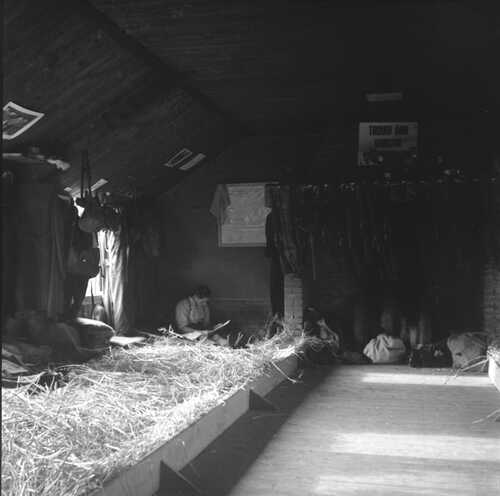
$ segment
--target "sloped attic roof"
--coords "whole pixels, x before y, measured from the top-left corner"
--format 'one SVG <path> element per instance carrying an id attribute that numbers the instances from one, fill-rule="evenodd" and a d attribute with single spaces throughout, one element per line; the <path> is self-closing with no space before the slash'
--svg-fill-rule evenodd
<path id="1" fill-rule="evenodd" d="M 103 177 L 110 180 L 109 189 L 118 190 L 136 189 L 151 193 L 167 189 L 184 175 L 161 165 L 182 147 L 214 157 L 242 133 L 312 134 L 330 141 L 332 122 L 348 127 L 361 116 L 377 115 L 379 106 L 365 103 L 364 94 L 369 91 L 402 91 L 405 97 L 397 118 L 411 119 L 430 118 L 470 120 L 478 135 L 488 130 L 483 142 L 493 142 L 500 114 L 500 66 L 498 60 L 500 37 L 500 5 L 497 0 L 406 0 L 293 1 L 153 0 L 45 0 L 6 0 L 4 4 L 5 39 L 4 48 L 4 103 L 11 100 L 47 115 L 24 135 L 3 145 L 8 152 L 28 143 L 66 146 L 73 168 L 63 177 L 67 186 L 78 187 L 80 152 L 88 147 L 94 180 Z"/>
<path id="2" fill-rule="evenodd" d="M 218 154 L 237 134 L 238 126 L 180 81 L 179 76 L 115 26 L 86 2 L 69 2 L 61 0 L 6 0 L 4 7 L 5 38 L 3 58 L 4 87 L 3 96 L 4 104 L 10 101 L 46 114 L 39 122 L 19 137 L 3 143 L 5 153 L 16 151 L 30 144 L 38 145 L 44 150 L 63 150 L 73 167 L 63 175 L 63 184 L 75 191 L 79 189 L 81 152 L 88 148 L 94 181 L 102 177 L 110 181 L 104 189 L 124 193 L 132 191 L 154 193 L 167 189 L 186 174 L 161 165 L 183 147 L 211 158 Z"/>
<path id="3" fill-rule="evenodd" d="M 467 117 L 486 111 L 498 111 L 500 107 L 500 2 L 496 0 L 314 0 L 271 1 L 179 0 L 89 0 L 101 11 L 160 58 L 187 76 L 197 89 L 256 133 L 321 130 L 333 120 L 364 112 L 363 96 L 366 91 L 404 91 L 407 112 L 455 117 Z"/>

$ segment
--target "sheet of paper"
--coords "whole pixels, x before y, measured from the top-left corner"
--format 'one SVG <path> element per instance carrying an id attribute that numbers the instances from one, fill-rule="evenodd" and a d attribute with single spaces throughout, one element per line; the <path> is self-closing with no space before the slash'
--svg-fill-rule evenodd
<path id="1" fill-rule="evenodd" d="M 193 331 L 191 332 L 182 334 L 182 337 L 187 339 L 193 341 L 197 339 L 201 336 L 203 335 L 203 333 L 199 331 Z"/>
<path id="2" fill-rule="evenodd" d="M 114 336 L 110 338 L 109 342 L 116 345 L 121 346 L 127 346 L 144 342 L 146 338 L 142 337 L 134 337 L 118 336 Z"/>
<path id="3" fill-rule="evenodd" d="M 220 329 L 224 327 L 230 323 L 232 321 L 228 320 L 227 321 L 223 323 L 219 323 L 214 326 L 214 327 L 210 332 L 210 333 L 215 332 Z"/>

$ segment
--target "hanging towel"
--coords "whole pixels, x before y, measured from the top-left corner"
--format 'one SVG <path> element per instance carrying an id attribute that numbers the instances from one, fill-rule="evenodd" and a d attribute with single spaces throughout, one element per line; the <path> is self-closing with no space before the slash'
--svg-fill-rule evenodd
<path id="1" fill-rule="evenodd" d="M 219 224 L 223 224 L 227 218 L 227 209 L 230 205 L 230 198 L 228 189 L 225 184 L 218 184 L 212 202 L 210 209 L 210 213 L 216 217 Z"/>

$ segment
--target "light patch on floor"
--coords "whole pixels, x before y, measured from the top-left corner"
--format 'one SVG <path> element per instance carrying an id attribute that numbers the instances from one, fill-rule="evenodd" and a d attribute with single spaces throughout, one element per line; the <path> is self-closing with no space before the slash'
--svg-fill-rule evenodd
<path id="1" fill-rule="evenodd" d="M 381 473 L 357 473 L 339 474 L 332 476 L 319 476 L 319 480 L 312 493 L 316 495 L 332 496 L 337 494 L 358 496 L 363 495 L 402 495 L 437 496 L 457 496 L 457 488 L 472 488 L 468 494 L 480 496 L 485 496 L 498 494 L 498 485 L 493 481 L 486 480 L 479 488 L 475 482 L 475 478 L 466 473 L 457 474 L 455 470 L 439 467 L 439 469 L 421 469 L 417 472 L 410 473 L 387 468 Z"/>
<path id="2" fill-rule="evenodd" d="M 485 375 L 460 375 L 455 377 L 454 373 L 447 371 L 446 373 L 434 374 L 427 374 L 417 373 L 413 374 L 403 373 L 385 373 L 371 372 L 367 373 L 361 378 L 361 382 L 365 383 L 382 384 L 424 385 L 434 385 L 468 387 L 491 387 L 491 383 Z"/>
<path id="3" fill-rule="evenodd" d="M 287 420 L 231 492 L 231 496 L 311 496 L 315 495 L 396 496 L 422 495 L 427 496 L 489 496 L 500 494 L 500 423 L 486 417 L 500 406 L 500 396 L 485 374 L 461 375 L 455 378 L 451 370 L 417 369 L 397 365 L 393 366 L 346 366 L 334 368 Z"/>
<path id="4" fill-rule="evenodd" d="M 361 432 L 355 433 L 335 434 L 330 448 L 333 453 L 341 453 L 360 454 L 374 456 L 382 456 L 390 454 L 390 456 L 443 460 L 480 461 L 500 462 L 500 439 L 491 438 L 445 435 L 374 433 Z"/>

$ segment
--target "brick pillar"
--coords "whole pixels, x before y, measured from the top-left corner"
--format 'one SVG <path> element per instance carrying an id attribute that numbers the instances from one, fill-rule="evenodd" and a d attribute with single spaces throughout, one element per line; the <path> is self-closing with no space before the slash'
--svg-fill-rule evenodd
<path id="1" fill-rule="evenodd" d="M 284 314 L 285 322 L 293 330 L 302 328 L 303 320 L 303 282 L 301 277 L 295 274 L 285 274 L 284 279 Z"/>
<path id="2" fill-rule="evenodd" d="M 483 325 L 483 331 L 488 332 L 490 337 L 500 337 L 500 264 L 494 260 L 490 259 L 485 265 L 483 273 L 483 299 L 482 303 Z"/>

